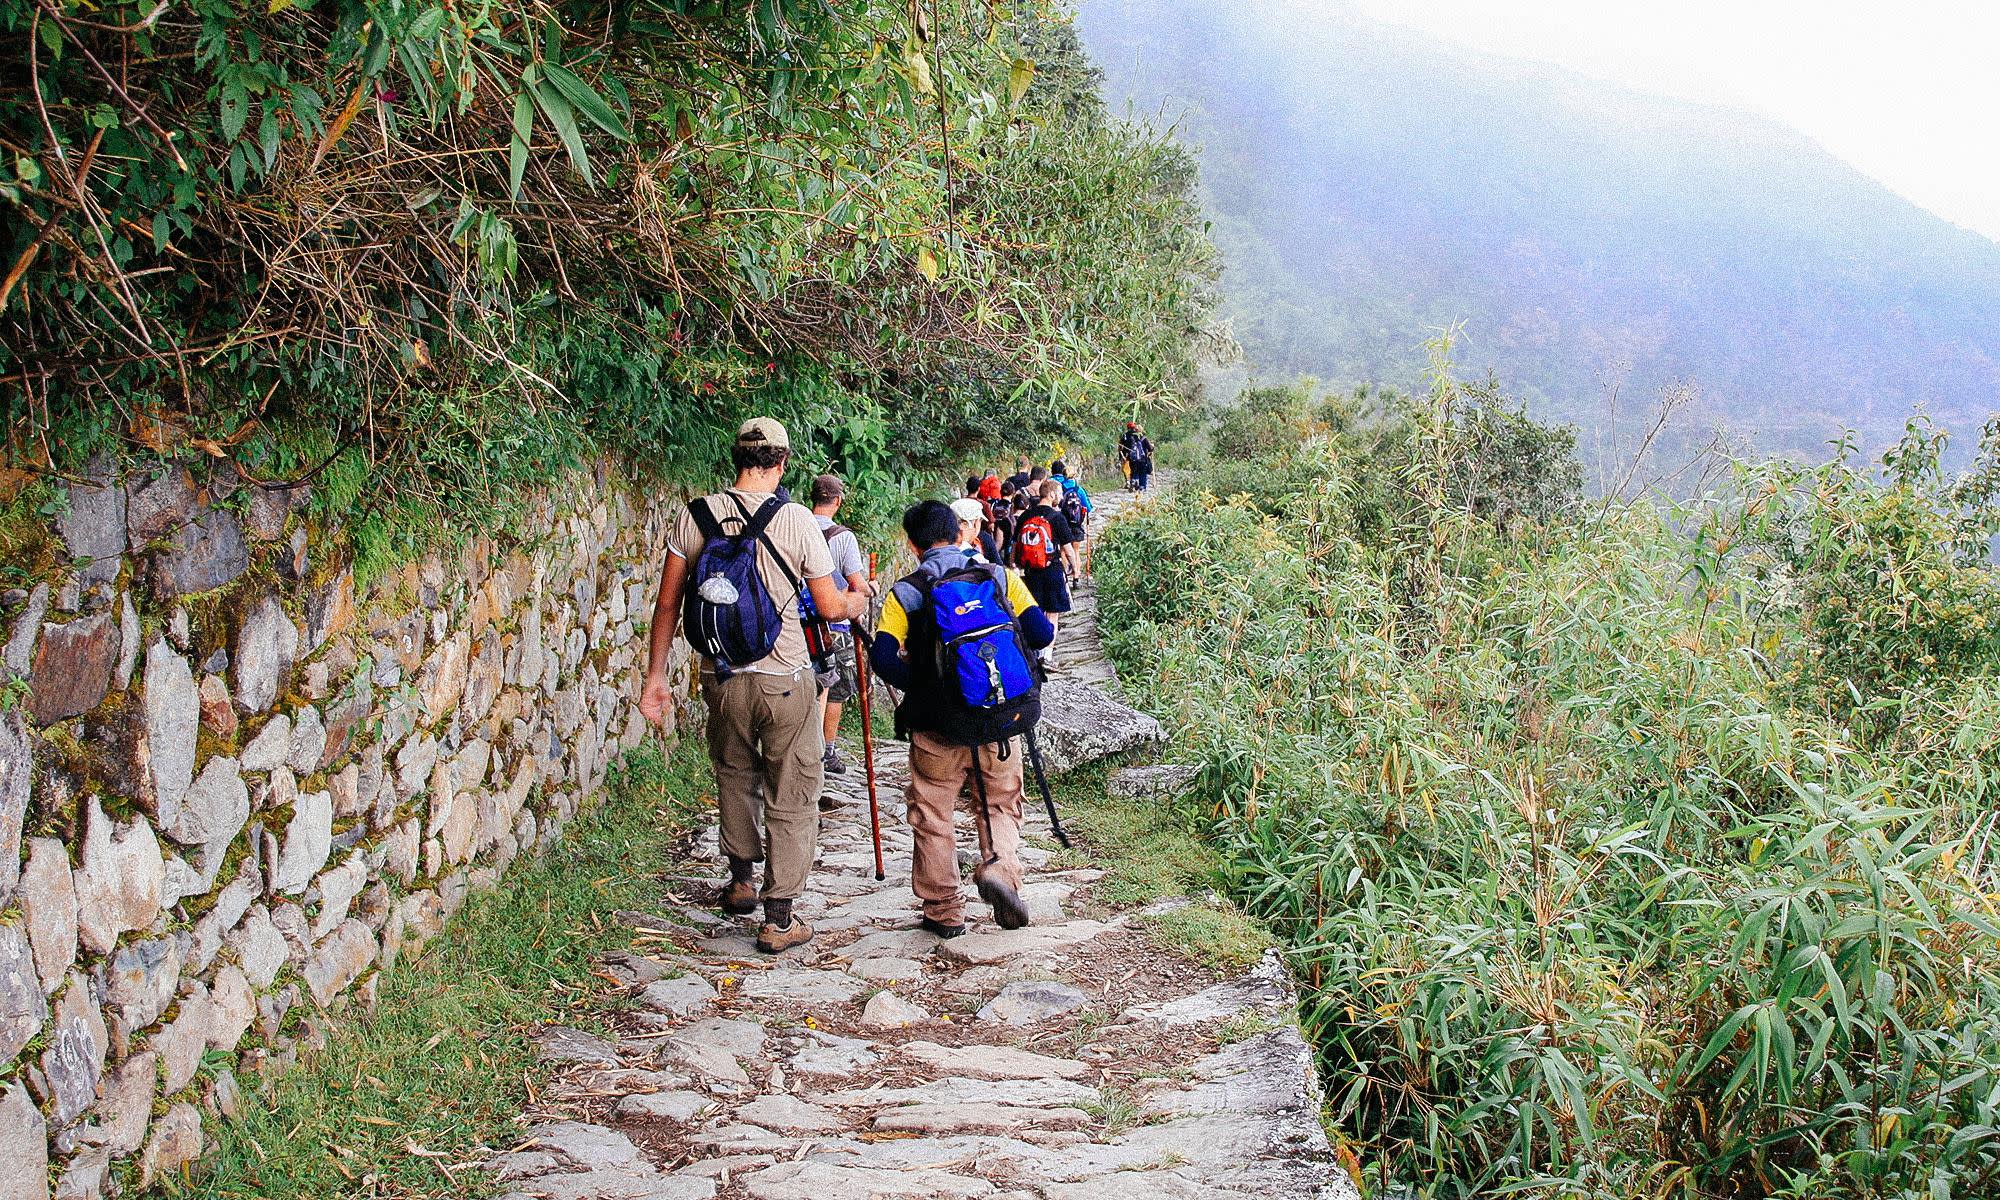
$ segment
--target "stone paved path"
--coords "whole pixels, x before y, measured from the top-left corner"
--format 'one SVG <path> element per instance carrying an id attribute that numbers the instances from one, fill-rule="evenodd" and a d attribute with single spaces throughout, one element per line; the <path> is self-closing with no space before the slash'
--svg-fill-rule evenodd
<path id="1" fill-rule="evenodd" d="M 1294 1023 L 1295 994 L 1273 957 L 1242 978 L 1220 981 L 1155 944 L 1139 927 L 1145 913 L 1121 912 L 1091 895 L 1101 875 L 1078 854 L 1053 854 L 1039 810 L 1029 822 L 1029 929 L 1001 932 L 967 886 L 972 933 L 944 943 L 920 931 L 909 885 L 909 835 L 899 817 L 904 748 L 889 742 L 878 753 L 887 881 L 875 881 L 858 751 L 854 773 L 831 784 L 845 804 L 827 816 L 810 893 L 798 905 L 819 937 L 773 960 L 755 953 L 751 923 L 723 920 L 699 906 L 712 881 L 690 876 L 655 914 L 620 914 L 639 929 L 637 949 L 605 961 L 604 977 L 626 1000 L 609 1041 L 571 1030 L 542 1030 L 537 1044 L 554 1071 L 524 1119 L 521 1142 L 489 1163 L 514 1200 L 870 1200 L 874 1198 L 987 1197 L 997 1200 L 1156 1200 L 1354 1196 L 1321 1131 L 1310 1054 Z M 1117 685 L 1097 644 L 1088 586 L 1056 649 L 1059 678 Z M 1129 502 L 1122 494 L 1103 497 L 1106 519 Z M 696 854 L 713 862 L 713 829 Z"/>

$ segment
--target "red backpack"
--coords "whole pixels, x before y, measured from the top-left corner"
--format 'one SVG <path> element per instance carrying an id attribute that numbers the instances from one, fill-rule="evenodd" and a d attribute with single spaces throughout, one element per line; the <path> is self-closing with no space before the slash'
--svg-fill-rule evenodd
<path id="1" fill-rule="evenodd" d="M 1020 523 L 1016 536 L 1016 554 L 1020 567 L 1037 569 L 1051 566 L 1056 550 L 1054 531 L 1045 516 L 1031 514 Z"/>

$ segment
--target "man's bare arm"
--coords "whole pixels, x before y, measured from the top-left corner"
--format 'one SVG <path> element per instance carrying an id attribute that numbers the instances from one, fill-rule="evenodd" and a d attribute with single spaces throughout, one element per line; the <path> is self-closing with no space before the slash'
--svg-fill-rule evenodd
<path id="1" fill-rule="evenodd" d="M 681 555 L 670 552 L 666 557 L 650 630 L 648 667 L 640 699 L 641 714 L 657 724 L 664 714 L 669 693 L 666 671 L 672 643 L 678 627 L 680 605 L 688 574 L 688 562 Z"/>

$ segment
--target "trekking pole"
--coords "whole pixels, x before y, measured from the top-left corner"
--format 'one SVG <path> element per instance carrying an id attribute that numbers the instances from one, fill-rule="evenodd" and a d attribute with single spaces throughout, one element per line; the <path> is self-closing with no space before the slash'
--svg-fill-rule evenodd
<path id="1" fill-rule="evenodd" d="M 1034 730 L 1031 726 L 1024 735 L 1030 763 L 1033 769 L 1051 825 L 1053 835 L 1060 846 L 1066 849 L 1070 848 L 1071 842 L 1060 821 L 1050 786 L 1047 780 Z"/>
<path id="2" fill-rule="evenodd" d="M 850 628 L 856 643 L 858 687 L 863 733 L 864 762 L 868 794 L 876 880 L 883 881 L 886 877 L 882 847 L 872 735 L 872 717 L 871 706 L 872 678 L 868 668 L 867 650 L 862 629 L 857 620 Z"/>

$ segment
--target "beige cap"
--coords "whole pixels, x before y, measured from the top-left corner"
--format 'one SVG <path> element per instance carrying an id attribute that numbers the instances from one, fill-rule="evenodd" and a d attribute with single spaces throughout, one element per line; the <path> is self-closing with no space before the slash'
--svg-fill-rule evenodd
<path id="1" fill-rule="evenodd" d="M 951 501 L 950 507 L 962 523 L 983 523 L 985 516 L 984 508 L 978 501 L 970 498 L 962 498 Z"/>
<path id="2" fill-rule="evenodd" d="M 765 417 L 754 417 L 745 421 L 739 429 L 736 440 L 740 444 L 751 444 L 764 443 L 783 449 L 789 449 L 789 437 L 783 425 L 773 418 Z"/>

